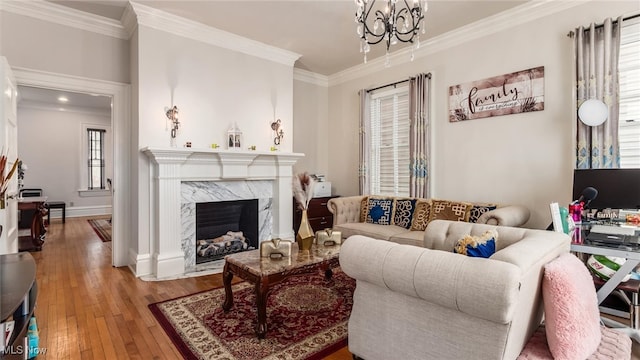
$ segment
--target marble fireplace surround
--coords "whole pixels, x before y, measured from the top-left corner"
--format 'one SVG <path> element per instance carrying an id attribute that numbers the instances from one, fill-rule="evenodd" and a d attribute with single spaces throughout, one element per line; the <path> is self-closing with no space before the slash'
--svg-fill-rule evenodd
<path id="1" fill-rule="evenodd" d="M 185 253 L 185 243 L 190 240 L 195 227 L 195 220 L 189 225 L 191 205 L 198 201 L 216 201 L 233 200 L 250 197 L 259 199 L 259 221 L 267 221 L 271 218 L 270 234 L 266 234 L 269 225 L 259 224 L 260 242 L 269 236 L 285 238 L 293 238 L 292 180 L 293 166 L 304 154 L 298 153 L 220 150 L 187 148 L 157 148 L 145 147 L 141 151 L 147 155 L 153 164 L 153 174 L 151 180 L 151 213 L 152 277 L 161 278 L 183 275 L 195 270 L 195 254 Z M 195 237 L 191 246 L 195 243 Z"/>

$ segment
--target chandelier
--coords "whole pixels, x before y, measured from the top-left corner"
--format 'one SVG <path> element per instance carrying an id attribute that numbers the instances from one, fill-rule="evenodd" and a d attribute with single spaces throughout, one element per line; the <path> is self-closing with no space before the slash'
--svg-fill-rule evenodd
<path id="1" fill-rule="evenodd" d="M 427 4 L 424 0 L 424 5 L 420 6 L 420 0 L 391 0 L 381 1 L 385 7 L 379 6 L 376 9 L 376 0 L 355 0 L 357 7 L 355 18 L 357 24 L 357 32 L 361 39 L 360 44 L 360 52 L 364 54 L 364 63 L 367 63 L 367 54 L 370 50 L 370 45 L 374 45 L 384 41 L 386 42 L 386 60 L 385 65 L 389 66 L 389 49 L 391 45 L 395 45 L 398 41 L 406 43 L 413 43 L 411 54 L 411 60 L 414 59 L 413 51 L 419 48 L 420 43 L 419 38 L 420 28 L 425 34 L 424 18 L 424 14 L 427 10 Z M 411 7 L 408 2 L 412 3 Z"/>

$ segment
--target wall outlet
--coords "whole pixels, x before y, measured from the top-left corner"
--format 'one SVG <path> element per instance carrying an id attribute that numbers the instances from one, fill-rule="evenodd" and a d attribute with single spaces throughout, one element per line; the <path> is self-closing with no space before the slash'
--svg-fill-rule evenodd
<path id="1" fill-rule="evenodd" d="M 69 206 L 72 207 L 74 206 L 74 202 L 70 201 L 72 202 L 69 202 Z"/>

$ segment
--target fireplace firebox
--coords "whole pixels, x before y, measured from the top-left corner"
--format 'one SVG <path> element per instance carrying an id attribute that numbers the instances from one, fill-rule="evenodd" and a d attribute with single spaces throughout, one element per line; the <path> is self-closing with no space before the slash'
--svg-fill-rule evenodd
<path id="1" fill-rule="evenodd" d="M 218 260 L 229 254 L 249 250 L 257 249 L 259 240 L 258 221 L 258 199 L 210 202 L 196 203 L 196 264 Z"/>

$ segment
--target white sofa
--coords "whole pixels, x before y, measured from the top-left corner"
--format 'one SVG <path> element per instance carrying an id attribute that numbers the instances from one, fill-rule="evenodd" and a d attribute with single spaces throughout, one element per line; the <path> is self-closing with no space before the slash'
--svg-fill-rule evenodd
<path id="1" fill-rule="evenodd" d="M 342 270 L 356 280 L 353 309 L 348 324 L 349 349 L 353 354 L 366 360 L 387 359 L 516 359 L 531 336 L 541 323 L 543 312 L 541 286 L 544 264 L 570 250 L 570 238 L 565 234 L 549 231 L 437 220 L 428 224 L 424 237 L 423 247 L 400 244 L 359 235 L 351 236 L 343 243 L 339 259 Z M 479 235 L 490 228 L 498 232 L 495 254 L 489 258 L 475 258 L 453 253 L 454 243 L 465 235 Z"/>
<path id="2" fill-rule="evenodd" d="M 411 230 L 393 224 L 389 225 L 382 225 L 369 223 L 361 221 L 361 205 L 362 201 L 365 196 L 350 196 L 346 197 L 339 197 L 330 199 L 327 204 L 328 209 L 333 215 L 333 230 L 341 232 L 343 238 L 345 239 L 353 235 L 363 235 L 379 239 L 387 240 L 402 244 L 422 246 L 424 238 L 424 231 L 419 231 Z M 518 205 L 497 205 L 497 208 L 483 213 L 478 218 L 476 223 L 516 227 L 524 225 L 528 220 L 530 216 L 530 212 L 526 207 Z M 431 201 L 431 199 L 425 199 L 424 200 Z"/>

